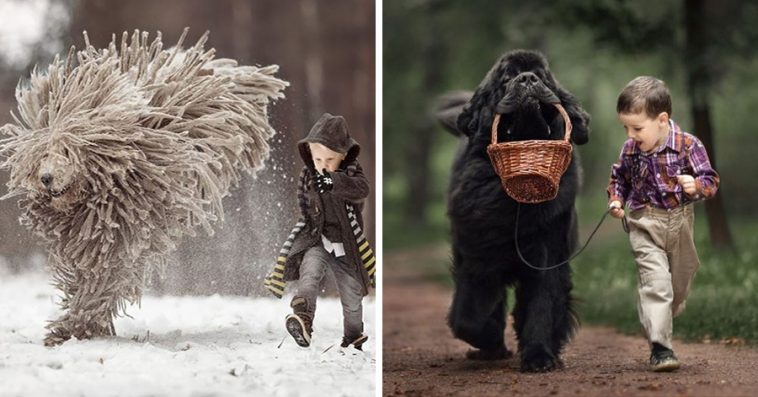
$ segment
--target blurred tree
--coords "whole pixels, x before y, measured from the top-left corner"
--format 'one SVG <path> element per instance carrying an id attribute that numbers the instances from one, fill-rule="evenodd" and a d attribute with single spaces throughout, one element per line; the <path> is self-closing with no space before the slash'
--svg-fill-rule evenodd
<path id="1" fill-rule="evenodd" d="M 713 49 L 712 45 L 719 45 L 709 37 L 716 35 L 710 26 L 714 26 L 706 19 L 705 0 L 685 0 L 685 12 L 684 23 L 686 40 L 684 49 L 685 59 L 684 65 L 687 73 L 688 92 L 693 120 L 694 130 L 702 140 L 709 154 L 710 159 L 717 170 L 716 165 L 713 124 L 711 117 L 711 93 L 714 83 L 717 79 L 718 70 L 713 66 L 724 67 L 713 62 L 711 58 Z M 724 210 L 723 200 L 724 194 L 720 193 L 705 203 L 710 233 L 711 242 L 715 248 L 723 248 L 734 249 L 734 243 Z"/>
<path id="2" fill-rule="evenodd" d="M 416 117 L 409 126 L 414 133 L 416 139 L 414 144 L 408 146 L 406 164 L 407 164 L 409 196 L 414 199 L 407 201 L 405 212 L 407 221 L 415 228 L 424 225 L 426 219 L 425 212 L 429 198 L 429 191 L 430 181 L 428 169 L 434 141 L 434 134 L 438 133 L 436 125 L 430 117 Z M 424 30 L 421 34 L 423 38 L 419 50 L 421 63 L 420 67 L 422 75 L 418 95 L 426 97 L 431 97 L 437 88 L 443 84 L 443 72 L 440 65 L 444 64 L 446 48 L 443 44 L 438 25 L 440 2 L 431 1 L 419 4 L 419 9 L 428 19 L 428 23 L 422 24 L 419 28 Z M 417 109 L 421 114 L 426 113 L 426 109 Z"/>

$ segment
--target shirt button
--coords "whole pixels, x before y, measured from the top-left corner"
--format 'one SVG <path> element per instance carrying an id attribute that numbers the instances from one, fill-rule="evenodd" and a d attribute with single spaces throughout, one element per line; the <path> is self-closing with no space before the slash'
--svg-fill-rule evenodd
<path id="1" fill-rule="evenodd" d="M 657 173 L 656 176 L 658 178 L 660 178 L 660 173 Z"/>

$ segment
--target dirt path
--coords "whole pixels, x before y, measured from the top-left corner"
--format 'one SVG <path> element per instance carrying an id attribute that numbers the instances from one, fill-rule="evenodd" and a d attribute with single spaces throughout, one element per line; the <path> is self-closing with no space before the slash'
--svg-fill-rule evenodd
<path id="1" fill-rule="evenodd" d="M 517 358 L 496 362 L 475 362 L 463 358 L 469 345 L 453 338 L 444 320 L 453 291 L 429 280 L 431 276 L 414 269 L 413 264 L 435 257 L 444 259 L 447 254 L 445 248 L 435 250 L 386 254 L 384 262 L 383 319 L 383 395 L 388 396 L 396 395 L 423 396 L 452 395 L 481 396 L 496 395 L 545 396 L 758 396 L 758 349 L 706 344 L 685 344 L 675 340 L 675 350 L 683 365 L 679 372 L 664 374 L 648 372 L 646 365 L 648 352 L 644 338 L 621 335 L 610 328 L 583 326 L 564 353 L 565 369 L 545 374 L 524 374 L 519 372 Z M 509 323 L 506 338 L 508 348 L 515 351 L 515 337 Z"/>

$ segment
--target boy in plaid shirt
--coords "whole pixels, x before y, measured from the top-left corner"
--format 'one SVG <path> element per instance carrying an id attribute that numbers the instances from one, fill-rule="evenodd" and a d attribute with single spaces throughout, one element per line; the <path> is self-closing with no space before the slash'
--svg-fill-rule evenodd
<path id="1" fill-rule="evenodd" d="M 685 132 L 671 119 L 671 99 L 669 91 L 662 81 L 648 76 L 634 78 L 622 91 L 617 102 L 617 114 L 629 138 L 624 144 L 618 162 L 613 165 L 608 190 L 611 215 L 617 218 L 625 217 L 624 205 L 628 207 L 629 236 L 639 274 L 638 291 L 639 295 L 638 310 L 640 321 L 651 348 L 650 367 L 653 371 L 674 371 L 681 366 L 672 349 L 673 318 L 683 311 L 693 278 L 700 264 L 693 239 L 693 202 L 713 197 L 718 189 L 719 177 L 711 166 L 704 145 L 694 136 Z"/>

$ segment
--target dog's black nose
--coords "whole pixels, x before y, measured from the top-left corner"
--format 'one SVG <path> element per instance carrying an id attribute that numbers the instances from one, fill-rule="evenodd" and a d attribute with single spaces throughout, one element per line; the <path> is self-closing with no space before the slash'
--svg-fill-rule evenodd
<path id="1" fill-rule="evenodd" d="M 539 81 L 539 79 L 537 75 L 531 72 L 523 72 L 516 77 L 516 82 L 523 85 L 527 86 L 535 84 Z"/>
<path id="2" fill-rule="evenodd" d="M 53 176 L 48 173 L 43 173 L 45 174 L 42 174 L 40 179 L 41 179 L 42 184 L 47 187 L 48 186 L 52 183 L 53 177 Z"/>

